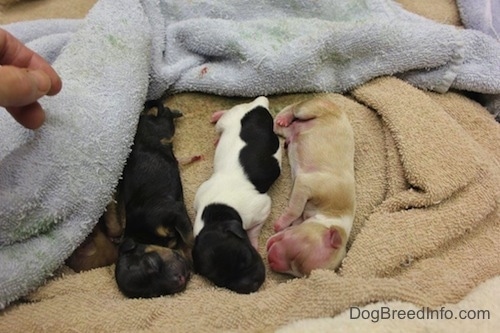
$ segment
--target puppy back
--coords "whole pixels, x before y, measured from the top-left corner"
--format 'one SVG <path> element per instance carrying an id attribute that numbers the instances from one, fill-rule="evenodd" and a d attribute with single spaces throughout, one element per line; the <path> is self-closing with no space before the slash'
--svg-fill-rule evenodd
<path id="1" fill-rule="evenodd" d="M 273 119 L 268 110 L 261 106 L 257 106 L 245 115 L 241 120 L 241 125 L 240 138 L 246 143 L 240 152 L 239 157 L 239 161 L 243 168 L 245 173 L 250 181 L 260 193 L 266 193 L 274 182 L 279 176 L 281 172 L 279 162 L 275 156 L 279 148 L 279 140 L 277 136 L 273 131 Z"/>

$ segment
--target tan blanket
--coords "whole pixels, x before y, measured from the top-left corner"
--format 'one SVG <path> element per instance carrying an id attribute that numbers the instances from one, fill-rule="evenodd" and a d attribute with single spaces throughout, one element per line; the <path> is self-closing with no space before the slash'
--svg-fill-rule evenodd
<path id="1" fill-rule="evenodd" d="M 36 327 L 51 331 L 135 331 L 139 330 L 187 332 L 242 331 L 270 331 L 299 319 L 332 317 L 353 306 L 362 306 L 371 302 L 397 300 L 410 302 L 418 306 L 436 307 L 446 303 L 457 303 L 483 281 L 500 274 L 500 242 L 499 211 L 500 149 L 496 143 L 500 138 L 499 124 L 479 105 L 457 94 L 450 93 L 443 95 L 422 92 L 395 78 L 381 78 L 357 88 L 350 96 L 334 95 L 339 105 L 347 110 L 355 130 L 356 150 L 355 159 L 358 209 L 349 250 L 340 273 L 322 270 L 315 271 L 309 278 L 292 279 L 268 271 L 266 282 L 258 292 L 250 295 L 240 295 L 213 286 L 195 274 L 185 293 L 148 300 L 125 299 L 116 288 L 112 266 L 78 274 L 67 273 L 53 280 L 18 304 L 6 309 L 0 326 L 7 331 L 29 331 Z M 210 112 L 231 106 L 242 101 L 197 94 L 181 94 L 168 99 L 168 105 L 183 111 L 185 116 L 179 120 L 175 146 L 178 157 L 201 153 L 206 157 L 203 161 L 185 167 L 182 172 L 191 217 L 193 213 L 191 205 L 197 187 L 210 175 L 215 133 L 209 121 Z M 273 210 L 261 236 L 261 245 L 272 233 L 272 222 L 285 207 L 290 186 L 290 169 L 285 158 L 283 174 L 272 189 Z M 312 95 L 293 95 L 270 98 L 271 110 L 275 113 L 285 105 Z"/>

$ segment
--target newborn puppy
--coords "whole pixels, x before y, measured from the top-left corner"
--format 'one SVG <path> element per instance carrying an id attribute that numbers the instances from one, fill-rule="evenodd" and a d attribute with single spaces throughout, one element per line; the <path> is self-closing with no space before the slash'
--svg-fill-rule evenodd
<path id="1" fill-rule="evenodd" d="M 339 266 L 346 253 L 346 244 L 352 227 L 355 210 L 354 147 L 353 131 L 346 115 L 327 95 L 286 107 L 276 116 L 274 127 L 276 133 L 286 138 L 285 144 L 287 148 L 292 172 L 293 186 L 288 206 L 280 217 L 275 221 L 274 228 L 277 233 L 267 241 L 268 261 L 272 270 L 300 277 L 309 274 L 313 269 L 320 268 L 334 269 Z"/>
<path id="2" fill-rule="evenodd" d="M 118 255 L 118 244 L 116 244 L 106 235 L 106 231 L 103 229 L 104 225 L 100 220 L 96 226 L 84 241 L 72 254 L 66 261 L 65 263 L 76 272 L 80 272 L 110 265 L 116 262 Z"/>
<path id="3" fill-rule="evenodd" d="M 75 271 L 79 272 L 96 268 L 110 265 L 115 263 L 118 257 L 118 248 L 120 239 L 122 236 L 125 224 L 125 219 L 124 212 L 118 206 L 117 202 L 113 199 L 107 207 L 105 212 L 101 217 L 91 233 L 85 240 L 73 253 L 66 261 L 66 264 Z"/>
<path id="4" fill-rule="evenodd" d="M 277 178 L 281 171 L 281 152 L 278 138 L 273 131 L 273 119 L 268 110 L 269 103 L 266 97 L 259 97 L 250 103 L 238 105 L 227 111 L 220 111 L 213 114 L 211 122 L 216 122 L 216 130 L 220 134 L 214 157 L 214 171 L 212 176 L 199 187 L 194 200 L 194 208 L 197 213 L 194 225 L 195 244 L 193 250 L 193 258 L 195 271 L 209 279 L 218 286 L 227 288 L 239 293 L 250 293 L 256 291 L 263 283 L 265 276 L 265 270 L 262 258 L 258 252 L 258 238 L 262 227 L 270 212 L 271 206 L 271 199 L 266 193 Z"/>
<path id="5" fill-rule="evenodd" d="M 119 189 L 119 194 L 125 205 L 126 225 L 124 234 L 125 240 L 120 247 L 118 259 L 115 270 L 115 277 L 119 288 L 127 297 L 152 297 L 179 292 L 185 289 L 192 268 L 191 250 L 194 241 L 191 222 L 188 216 L 183 197 L 183 190 L 177 161 L 173 153 L 172 140 L 175 131 L 174 119 L 182 115 L 177 111 L 171 111 L 158 100 L 150 111 L 140 116 L 137 132 L 132 150 L 127 161 Z"/>

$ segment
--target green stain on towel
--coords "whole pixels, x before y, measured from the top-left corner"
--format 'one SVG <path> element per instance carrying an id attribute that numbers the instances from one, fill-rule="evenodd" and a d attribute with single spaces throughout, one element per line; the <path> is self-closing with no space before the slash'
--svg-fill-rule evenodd
<path id="1" fill-rule="evenodd" d="M 112 35 L 107 35 L 107 38 L 110 43 L 113 47 L 120 48 L 118 49 L 124 50 L 126 47 L 125 43 L 120 39 Z"/>
<path id="2" fill-rule="evenodd" d="M 46 218 L 33 225 L 25 226 L 21 226 L 17 229 L 13 231 L 13 237 L 18 240 L 28 239 L 29 238 L 37 235 L 46 234 L 53 228 L 53 226 L 57 224 L 62 219 L 50 218 Z"/>
<path id="3" fill-rule="evenodd" d="M 242 50 L 242 48 L 238 41 L 234 40 L 230 40 L 226 43 L 225 48 L 225 50 L 230 54 L 236 57 L 241 61 L 246 61 L 246 58 Z"/>

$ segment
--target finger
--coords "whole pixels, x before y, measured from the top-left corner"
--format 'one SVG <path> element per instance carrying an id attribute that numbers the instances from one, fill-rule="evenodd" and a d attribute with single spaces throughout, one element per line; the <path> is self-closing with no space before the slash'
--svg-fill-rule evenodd
<path id="1" fill-rule="evenodd" d="M 44 111 L 38 102 L 36 102 L 29 105 L 21 107 L 9 107 L 5 109 L 12 115 L 15 120 L 25 127 L 29 129 L 36 129 L 40 127 L 43 123 L 45 119 L 45 113 Z"/>
<path id="2" fill-rule="evenodd" d="M 39 55 L 28 48 L 26 46 L 5 30 L 0 29 L 0 65 L 10 65 L 23 68 L 36 69 L 42 70 L 44 72 L 49 76 L 51 83 L 49 91 L 46 93 L 49 95 L 55 95 L 62 89 L 62 82 L 59 76 L 49 63 L 48 63 Z"/>
<path id="3" fill-rule="evenodd" d="M 0 105 L 6 107 L 21 106 L 28 105 L 36 101 L 50 90 L 51 86 L 51 81 L 48 75 L 44 72 L 40 70 L 30 70 L 9 66 L 0 66 Z"/>

